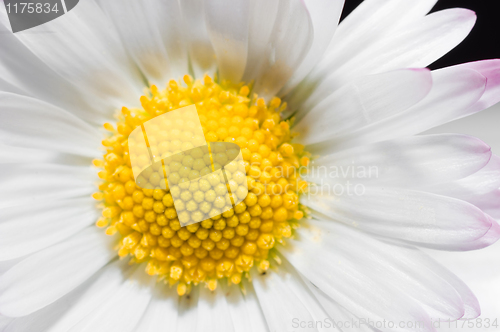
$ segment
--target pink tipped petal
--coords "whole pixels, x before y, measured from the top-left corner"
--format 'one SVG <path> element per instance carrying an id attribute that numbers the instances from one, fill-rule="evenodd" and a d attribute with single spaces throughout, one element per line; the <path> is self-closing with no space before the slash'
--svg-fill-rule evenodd
<path id="1" fill-rule="evenodd" d="M 409 108 L 425 98 L 431 89 L 432 85 L 431 73 L 426 69 L 404 69 L 381 74 L 362 77 L 346 85 L 324 100 L 302 118 L 298 117 L 295 129 L 300 134 L 295 141 L 302 144 L 311 144 L 324 141 L 347 132 L 354 132 L 357 128 L 364 127 L 395 115 Z"/>
<path id="2" fill-rule="evenodd" d="M 492 219 L 472 204 L 456 199 L 425 192 L 395 188 L 351 188 L 349 193 L 347 187 L 343 188 L 344 192 L 340 193 L 338 186 L 333 193 L 314 194 L 311 190 L 309 194 L 301 196 L 301 202 L 312 209 L 317 211 L 330 219 L 354 226 L 359 229 L 386 237 L 405 241 L 427 247 L 445 250 L 466 250 L 470 243 L 474 242 L 485 235 L 491 227 Z"/>
<path id="3" fill-rule="evenodd" d="M 467 178 L 485 167 L 491 159 L 491 148 L 482 141 L 474 137 L 454 134 L 440 134 L 436 135 L 420 135 L 360 146 L 330 154 L 323 155 L 312 162 L 309 173 L 304 176 L 306 180 L 318 183 L 345 184 L 348 180 L 352 183 L 361 183 L 368 186 L 389 186 L 407 188 L 417 188 L 444 183 L 448 184 L 452 181 Z"/>
<path id="4" fill-rule="evenodd" d="M 470 109 L 481 97 L 484 93 L 486 85 L 486 77 L 474 70 L 466 68 L 458 68 L 450 67 L 432 72 L 432 88 L 425 98 L 415 105 L 388 118 L 357 128 L 350 132 L 335 135 L 329 140 L 319 144 L 311 145 L 308 151 L 313 152 L 321 150 L 322 155 L 328 151 L 336 151 L 360 145 L 373 143 L 396 138 L 414 135 L 470 114 Z"/>
<path id="5" fill-rule="evenodd" d="M 463 41 L 475 24 L 476 16 L 474 12 L 466 9 L 458 8 L 453 8 L 430 14 L 417 20 L 412 21 L 389 34 L 374 44 L 365 48 L 362 52 L 346 54 L 349 59 L 339 68 L 316 68 L 324 72 L 321 76 L 326 76 L 321 83 L 316 83 L 314 90 L 307 98 L 303 96 L 307 91 L 293 96 L 291 101 L 295 111 L 300 103 L 300 99 L 306 99 L 300 107 L 303 110 L 307 111 L 336 90 L 342 86 L 361 76 L 385 72 L 402 68 L 421 68 L 429 65 L 440 58 Z M 401 1 L 410 3 L 414 1 Z"/>
<path id="6" fill-rule="evenodd" d="M 481 204 L 484 200 L 483 196 L 494 191 L 500 187 L 500 157 L 493 155 L 486 166 L 475 173 L 459 180 L 440 184 L 425 188 L 425 190 L 431 192 L 446 196 L 454 197 L 463 200 L 470 202 L 475 205 Z"/>
<path id="7" fill-rule="evenodd" d="M 497 221 L 492 218 L 493 217 L 488 216 L 492 224 L 490 228 L 486 234 L 482 237 L 470 243 L 464 245 L 461 249 L 461 251 L 475 250 L 484 248 L 489 246 L 495 243 L 500 237 L 500 226 Z"/>
<path id="8" fill-rule="evenodd" d="M 475 197 L 475 199 L 470 201 L 471 203 L 482 209 L 486 213 L 496 219 L 500 221 L 500 188 L 484 195 Z"/>
<path id="9" fill-rule="evenodd" d="M 492 106 L 500 101 L 500 59 L 490 59 L 492 60 L 487 60 L 467 63 L 456 66 L 457 67 L 461 67 L 473 69 L 477 71 L 487 78 L 487 83 L 485 92 L 479 101 L 473 105 L 469 111 L 471 113 L 473 113 L 481 111 Z"/>

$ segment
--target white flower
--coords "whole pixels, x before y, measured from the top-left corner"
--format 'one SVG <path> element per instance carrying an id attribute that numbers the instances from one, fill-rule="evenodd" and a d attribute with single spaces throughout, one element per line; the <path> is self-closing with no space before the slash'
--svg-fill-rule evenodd
<path id="1" fill-rule="evenodd" d="M 452 134 L 413 136 L 431 128 L 482 110 L 500 101 L 500 60 L 488 60 L 431 71 L 423 69 L 460 43 L 476 23 L 473 11 L 452 8 L 426 16 L 437 0 L 367 0 L 337 27 L 343 0 L 243 1 L 200 0 L 98 1 L 84 0 L 66 14 L 46 24 L 12 35 L 5 11 L 1 8 L 0 85 L 0 327 L 4 331 L 258 331 L 329 330 L 327 324 L 338 323 L 337 330 L 370 331 L 370 323 L 381 331 L 433 331 L 433 321 L 475 318 L 480 314 L 479 303 L 466 285 L 417 247 L 454 251 L 478 250 L 495 242 L 500 236 L 500 227 L 494 218 L 500 218 L 500 160 L 485 143 L 473 137 Z M 139 97 L 150 82 L 162 87 L 171 79 L 178 79 L 191 71 L 197 79 L 217 71 L 222 80 L 253 82 L 253 92 L 269 100 L 276 94 L 289 103 L 284 117 L 295 115 L 294 131 L 300 133 L 292 142 L 306 145 L 306 150 L 318 156 L 305 179 L 311 183 L 311 191 L 300 198 L 312 218 L 300 220 L 294 236 L 283 245 L 277 244 L 269 259 L 279 268 L 260 273 L 254 268 L 250 270 L 251 280 L 241 280 L 245 291 L 221 281 L 214 291 L 200 285 L 184 296 L 144 273 L 144 266 L 116 259 L 115 239 L 93 225 L 101 213 L 90 196 L 96 189 L 96 170 L 88 165 L 102 154 L 100 127 L 122 106 L 140 107 Z M 312 191 L 315 183 L 324 189 L 322 193 Z M 369 169 L 374 176 L 357 173 Z"/>

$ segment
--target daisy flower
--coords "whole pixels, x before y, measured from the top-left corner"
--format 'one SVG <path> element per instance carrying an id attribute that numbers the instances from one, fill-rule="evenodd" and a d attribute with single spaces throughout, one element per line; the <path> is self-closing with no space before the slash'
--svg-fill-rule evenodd
<path id="1" fill-rule="evenodd" d="M 477 20 L 473 11 L 456 8 L 428 14 L 436 1 L 366 0 L 338 26 L 343 0 L 213 1 L 188 0 L 114 1 L 84 0 L 63 16 L 35 28 L 12 34 L 5 10 L 1 8 L 0 87 L 0 180 L 0 326 L 3 331 L 317 331 L 326 330 L 435 331 L 433 321 L 475 318 L 481 314 L 478 301 L 465 283 L 422 251 L 421 247 L 455 252 L 484 248 L 499 239 L 500 158 L 492 155 L 490 147 L 474 137 L 453 134 L 417 135 L 425 130 L 483 110 L 500 100 L 500 60 L 486 60 L 431 71 L 425 68 L 463 41 Z M 159 186 L 157 173 L 147 173 L 148 188 L 135 183 L 127 135 L 152 119 L 195 104 L 206 141 L 236 143 L 240 148 L 246 175 L 232 173 L 230 181 L 248 184 L 248 194 L 231 209 L 208 219 L 181 228 L 180 210 L 174 202 L 178 188 L 193 170 L 198 177 L 206 169 L 195 159 L 178 165 L 179 183 L 168 181 L 168 188 Z M 159 154 L 175 152 L 175 123 L 163 133 L 167 143 L 157 142 Z"/>

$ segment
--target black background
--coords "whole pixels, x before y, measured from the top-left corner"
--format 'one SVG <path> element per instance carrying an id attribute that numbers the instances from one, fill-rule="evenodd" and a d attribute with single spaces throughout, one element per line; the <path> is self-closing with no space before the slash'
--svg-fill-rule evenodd
<path id="1" fill-rule="evenodd" d="M 477 18 L 476 24 L 469 36 L 458 46 L 442 58 L 437 61 L 430 66 L 431 69 L 435 69 L 466 62 L 495 58 L 500 58 L 500 0 L 439 0 L 431 12 L 451 8 L 458 7 L 470 9 L 476 12 Z M 362 0 L 346 0 L 342 17 L 343 18 L 362 2 Z M 418 0 L 399 0 L 402 1 L 420 1 Z"/>

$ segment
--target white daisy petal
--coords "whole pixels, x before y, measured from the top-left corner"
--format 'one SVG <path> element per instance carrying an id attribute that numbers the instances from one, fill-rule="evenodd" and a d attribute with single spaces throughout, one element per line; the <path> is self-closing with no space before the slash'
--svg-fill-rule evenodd
<path id="1" fill-rule="evenodd" d="M 422 101 L 406 110 L 386 119 L 355 130 L 349 133 L 336 136 L 327 142 L 309 147 L 309 151 L 316 151 L 322 149 L 322 154 L 363 144 L 368 144 L 400 137 L 410 136 L 461 117 L 470 115 L 471 105 L 475 104 L 484 93 L 487 79 L 476 71 L 470 69 L 450 67 L 432 72 L 433 84 L 431 91 Z"/>
<path id="2" fill-rule="evenodd" d="M 31 148 L 76 154 L 92 157 L 99 155 L 99 140 L 101 136 L 99 131 L 74 115 L 54 106 L 41 101 L 27 97 L 4 92 L 0 92 L 0 101 L 3 109 L 0 115 L 0 137 L 4 143 L 18 147 Z"/>
<path id="3" fill-rule="evenodd" d="M 57 301 L 25 317 L 16 318 L 8 327 L 4 332 L 29 332 L 36 331 L 59 332 L 66 332 L 89 313 L 102 305 L 102 303 L 112 296 L 118 291 L 120 286 L 130 274 L 131 267 L 124 261 L 117 260 L 102 269 L 74 290 L 67 294 Z"/>
<path id="4" fill-rule="evenodd" d="M 19 258 L 15 259 L 3 261 L 0 261 L 0 275 L 1 275 L 7 271 L 21 261 L 22 261 L 23 258 Z"/>
<path id="5" fill-rule="evenodd" d="M 438 0 L 409 1 L 389 0 L 365 0 L 350 14 L 341 22 L 329 46 L 328 51 L 318 66 L 318 71 L 328 69 L 331 71 L 335 68 L 341 66 L 352 59 L 352 54 L 360 54 L 366 51 L 369 46 L 379 43 L 381 39 L 386 38 L 398 32 L 402 26 L 408 25 L 427 14 Z"/>
<path id="6" fill-rule="evenodd" d="M 0 143 L 0 164 L 19 163 L 41 163 L 50 162 L 56 160 L 60 154 L 55 152 L 43 150 L 27 148 L 22 148 L 5 145 Z"/>
<path id="7" fill-rule="evenodd" d="M 367 49 L 364 54 L 360 54 L 352 59 L 349 64 L 344 65 L 340 71 L 347 72 L 349 67 L 360 72 L 366 72 L 375 67 L 379 71 L 392 70 L 396 68 L 413 67 L 417 68 L 424 67 L 434 62 L 462 42 L 473 28 L 476 20 L 476 14 L 468 9 L 454 8 L 433 13 L 416 21 L 410 26 L 389 37 L 380 43 L 375 44 L 372 49 Z"/>
<path id="8" fill-rule="evenodd" d="M 355 192 L 333 195 L 325 194 L 301 196 L 301 202 L 330 218 L 372 233 L 416 243 L 421 246 L 426 246 L 439 249 L 452 250 L 461 250 L 470 243 L 484 236 L 492 226 L 492 219 L 476 207 L 469 203 L 454 198 L 402 188 L 374 188 L 366 187 Z"/>
<path id="9" fill-rule="evenodd" d="M 26 205 L 39 202 L 41 200 L 51 200 L 65 198 L 71 198 L 81 196 L 90 196 L 96 189 L 94 182 L 99 179 L 95 175 L 96 170 L 89 167 L 67 166 L 63 165 L 51 164 L 24 163 L 22 164 L 0 164 L 0 180 L 3 184 L 0 188 L 0 208 L 18 205 Z M 29 187 L 29 191 L 25 190 Z"/>
<path id="10" fill-rule="evenodd" d="M 175 331 L 180 332 L 192 331 L 196 331 L 198 323 L 199 313 L 197 307 L 199 300 L 199 287 L 195 287 L 188 296 L 180 297 L 179 301 L 178 312 L 177 324 Z"/>
<path id="11" fill-rule="evenodd" d="M 394 70 L 401 68 L 418 68 L 427 66 L 447 53 L 461 42 L 468 34 L 474 25 L 476 17 L 473 11 L 455 8 L 434 13 L 422 18 L 399 30 L 395 34 L 388 37 L 368 48 L 364 52 L 353 57 L 345 64 L 336 71 L 328 71 L 329 77 L 316 87 L 311 95 L 301 107 L 303 109 L 309 109 L 343 85 L 360 76 Z"/>
<path id="12" fill-rule="evenodd" d="M 305 322 L 314 321 L 314 317 L 305 303 L 302 302 L 300 297 L 291 290 L 288 282 L 283 279 L 292 277 L 283 273 L 273 271 L 262 275 L 252 269 L 252 283 L 270 331 L 278 331 L 283 330 L 284 325 L 288 331 L 292 329 L 292 325 L 294 320 Z M 301 331 L 317 331 L 317 328 L 306 327 Z"/>
<path id="13" fill-rule="evenodd" d="M 2 332 L 6 331 L 6 327 L 13 321 L 13 318 L 7 317 L 0 315 L 0 329 Z"/>
<path id="14" fill-rule="evenodd" d="M 203 0 L 187 0 L 183 1 L 180 1 L 181 11 L 183 17 L 190 62 L 193 67 L 195 78 L 201 78 L 206 73 L 213 75 L 216 66 L 215 57 L 215 52 L 209 37 L 209 35 L 206 27 L 204 5 Z"/>
<path id="15" fill-rule="evenodd" d="M 323 0 L 319 1 L 313 0 L 306 0 L 304 3 L 310 15 L 313 26 L 314 38 L 310 49 L 307 55 L 303 60 L 285 86 L 280 92 L 280 95 L 285 95 L 298 84 L 302 81 L 323 56 L 336 31 L 338 22 L 344 5 L 344 0 Z"/>
<path id="16" fill-rule="evenodd" d="M 104 234 L 101 230 L 94 227 L 89 227 L 78 234 L 58 244 L 33 254 L 15 266 L 0 277 L 0 313 L 7 316 L 14 317 L 24 316 L 34 312 L 57 300 L 81 284 L 108 262 L 116 255 L 110 246 L 115 242 L 113 238 Z M 33 279 L 33 272 L 37 277 Z"/>
<path id="17" fill-rule="evenodd" d="M 18 206 L 5 208 L 0 209 L 0 214 L 3 220 L 0 223 L 0 260 L 8 260 L 18 258 L 45 248 L 68 238 L 95 222 L 99 216 L 94 206 L 95 204 L 91 198 L 76 198 L 78 199 L 46 201 L 19 207 Z"/>
<path id="18" fill-rule="evenodd" d="M 228 331 L 226 332 L 236 331 L 234 328 L 226 299 L 221 288 L 217 286 L 216 290 L 212 291 L 205 287 L 200 287 L 198 304 L 196 309 L 198 312 L 197 326 L 196 331 L 201 332 L 205 332 Z"/>
<path id="19" fill-rule="evenodd" d="M 116 26 L 126 49 L 144 74 L 151 82 L 162 86 L 170 79 L 177 79 L 188 72 L 187 51 L 183 34 L 183 24 L 179 1 L 166 1 L 156 0 L 143 3 L 131 0 L 117 2 L 109 1 L 98 1 Z"/>
<path id="20" fill-rule="evenodd" d="M 7 82 L 4 78 L 0 78 L 0 91 L 13 93 L 18 94 L 23 94 L 24 92 L 23 90 L 16 86 L 11 83 Z M 1 71 L 4 68 L 0 68 Z M 0 62 L 0 67 L 1 65 L 1 60 Z M 1 53 L 0 55 L 1 57 Z"/>
<path id="21" fill-rule="evenodd" d="M 257 66 L 255 74 L 256 79 L 254 90 L 260 96 L 268 99 L 275 94 L 283 87 L 310 50 L 314 33 L 311 19 L 303 2 L 299 0 L 279 1 L 278 14 L 265 53 L 261 55 L 261 63 Z"/>
<path id="22" fill-rule="evenodd" d="M 283 283 L 285 283 L 289 288 L 300 300 L 307 308 L 313 318 L 313 322 L 326 322 L 333 318 L 325 310 L 317 299 L 299 274 L 286 259 L 282 259 L 279 269 L 285 272 L 281 274 Z M 317 324 L 316 328 L 320 331 L 328 330 Z M 303 322 L 302 325 L 312 324 L 310 322 Z M 291 323 L 299 323 L 299 327 L 301 322 L 296 320 Z M 292 324 L 294 328 L 297 324 Z"/>
<path id="23" fill-rule="evenodd" d="M 279 1 L 258 0 L 250 1 L 250 9 L 251 13 L 249 22 L 248 41 L 248 50 L 247 63 L 244 75 L 242 79 L 246 82 L 250 82 L 256 78 L 256 72 L 262 60 L 262 55 L 265 53 L 269 43 L 278 12 Z"/>
<path id="24" fill-rule="evenodd" d="M 233 285 L 229 286 L 222 284 L 220 285 L 225 295 L 235 331 L 242 332 L 264 331 L 268 331 L 268 327 L 266 321 L 259 304 L 254 290 L 250 283 L 245 286 L 245 295 L 243 295 L 242 291 L 238 285 Z"/>
<path id="25" fill-rule="evenodd" d="M 98 96 L 103 99 L 110 100 L 119 100 L 120 105 L 138 105 L 137 95 L 141 92 L 142 84 L 139 73 L 133 63 L 128 57 L 113 26 L 109 22 L 99 6 L 93 1 L 83 1 L 72 10 L 57 19 L 35 27 L 27 31 L 16 32 L 15 36 L 29 49 L 55 72 L 70 82 L 78 86 L 81 90 L 90 100 Z M 2 25 L 8 26 L 6 17 L 2 15 Z"/>
<path id="26" fill-rule="evenodd" d="M 357 332 L 369 332 L 380 331 L 371 328 L 369 323 L 366 319 L 362 324 L 363 319 L 355 316 L 337 303 L 323 292 L 306 278 L 301 275 L 302 279 L 321 305 L 331 318 L 331 326 L 334 328 L 341 327 L 343 332 L 348 332 L 352 331 Z M 376 322 L 372 322 L 373 325 Z"/>
<path id="27" fill-rule="evenodd" d="M 101 331 L 105 332 L 110 331 L 121 331 L 126 332 L 133 331 L 134 326 L 138 323 L 146 309 L 150 301 L 152 294 L 151 290 L 156 282 L 155 278 L 150 276 L 144 272 L 144 267 L 137 266 L 135 270 L 125 281 L 116 292 L 105 301 L 76 325 L 69 330 L 70 332 L 93 331 L 97 332 Z"/>
<path id="28" fill-rule="evenodd" d="M 456 319 L 462 317 L 465 312 L 464 302 L 471 299 L 461 297 L 461 291 L 456 289 L 454 285 L 447 280 L 448 276 L 442 276 L 442 271 L 436 269 L 429 258 L 415 249 L 382 243 L 358 231 L 337 223 L 323 221 L 311 220 L 310 227 L 298 229 L 301 241 L 291 241 L 284 247 L 280 247 L 280 252 L 307 278 L 329 296 L 358 317 L 376 321 L 389 320 L 396 322 L 404 320 L 425 322 L 426 327 L 422 330 L 431 331 L 430 320 L 426 310 L 433 318 Z M 477 306 L 477 302 L 469 305 Z M 387 285 L 387 279 L 392 282 Z"/>
<path id="29" fill-rule="evenodd" d="M 327 155 L 323 155 L 312 162 L 310 171 L 303 179 L 317 183 L 345 184 L 348 180 L 353 184 L 359 183 L 370 186 L 378 186 L 383 185 L 407 188 L 418 188 L 432 185 L 436 184 L 434 192 L 449 196 L 445 191 L 438 192 L 437 188 L 448 188 L 449 181 L 461 179 L 457 182 L 474 182 L 467 180 L 469 176 L 477 179 L 474 173 L 487 173 L 481 170 L 489 163 L 491 155 L 491 148 L 479 139 L 469 136 L 454 134 L 440 134 L 434 135 L 417 136 L 365 145 Z M 493 180 L 493 174 L 489 174 L 489 180 Z M 500 183 L 493 189 L 500 187 Z M 500 172 L 500 163 L 497 171 Z"/>
<path id="30" fill-rule="evenodd" d="M 310 111 L 303 117 L 297 116 L 298 123 L 293 128 L 300 133 L 295 142 L 306 145 L 320 142 L 377 122 L 402 112 L 422 100 L 430 92 L 432 85 L 431 72 L 426 69 L 413 70 L 405 69 L 377 75 L 366 76 L 346 85 L 324 100 Z"/>
<path id="31" fill-rule="evenodd" d="M 474 202 L 480 201 L 481 195 L 489 193 L 500 188 L 500 157 L 493 155 L 487 165 L 472 175 L 456 181 L 444 183 L 425 188 L 425 190 L 442 195 L 449 196 L 475 203 Z"/>
<path id="32" fill-rule="evenodd" d="M 388 0 L 365 0 L 349 15 L 341 22 L 325 54 L 318 64 L 307 77 L 286 99 L 289 104 L 289 111 L 284 114 L 289 115 L 299 108 L 299 114 L 311 108 L 299 107 L 322 82 L 346 63 L 353 59 L 353 54 L 362 54 L 371 46 L 401 31 L 402 26 L 409 25 L 429 12 L 437 0 L 410 1 Z M 333 91 L 345 82 L 334 81 L 335 87 L 329 90 L 324 86 L 325 91 Z M 370 72 L 358 75 L 362 76 L 379 72 L 376 67 L 372 67 Z M 320 99 L 324 99 L 323 95 Z"/>
<path id="33" fill-rule="evenodd" d="M 0 84 L 0 91 L 10 92 L 36 98 L 68 110 L 79 117 L 91 123 L 100 124 L 113 118 L 110 113 L 110 105 L 100 98 L 95 98 L 95 96 L 89 96 L 82 87 L 79 87 L 60 76 L 45 63 L 28 49 L 8 28 L 0 23 L 0 32 L 2 35 L 2 48 L 0 51 L 0 73 L 1 81 L 5 80 L 5 83 Z M 3 6 L 0 10 L 0 17 L 2 14 Z"/>
<path id="34" fill-rule="evenodd" d="M 158 283 L 152 290 L 153 296 L 142 318 L 133 331 L 148 332 L 158 332 L 168 326 L 170 330 L 175 330 L 176 325 L 179 299 L 175 287 L 169 287 L 162 283 Z"/>
<path id="35" fill-rule="evenodd" d="M 205 1 L 205 16 L 208 32 L 216 55 L 220 79 L 226 79 L 238 83 L 241 79 L 245 70 L 248 51 L 248 33 L 250 8 L 250 2 L 247 0 L 237 0 L 229 2 L 221 0 Z"/>

